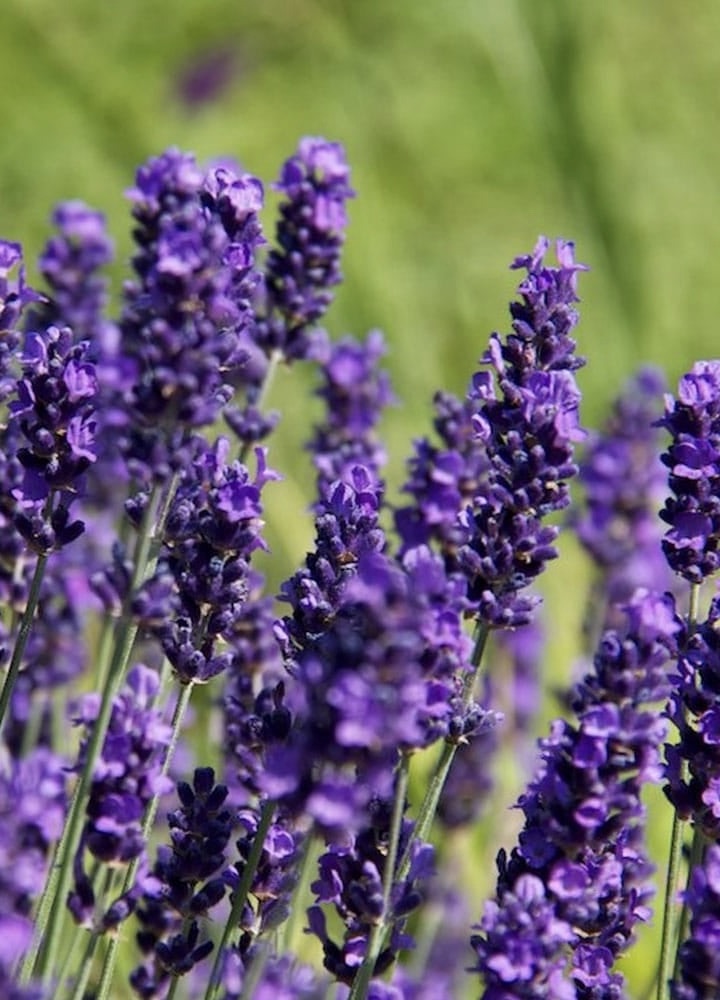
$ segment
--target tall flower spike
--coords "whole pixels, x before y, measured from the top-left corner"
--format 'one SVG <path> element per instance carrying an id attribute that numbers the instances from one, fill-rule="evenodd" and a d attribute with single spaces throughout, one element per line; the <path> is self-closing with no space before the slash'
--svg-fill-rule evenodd
<path id="1" fill-rule="evenodd" d="M 137 934 L 137 942 L 146 959 L 131 975 L 131 985 L 142 998 L 159 996 L 172 973 L 185 974 L 210 953 L 213 944 L 206 940 L 199 944 L 199 920 L 225 896 L 225 887 L 221 874 L 234 823 L 234 813 L 225 806 L 228 788 L 216 782 L 212 768 L 197 768 L 192 783 L 180 782 L 177 787 L 180 807 L 169 814 L 171 846 L 161 845 L 145 892 L 140 899 L 136 913 L 140 928 Z"/>
<path id="2" fill-rule="evenodd" d="M 309 930 L 319 938 L 323 946 L 325 968 L 339 981 L 351 985 L 367 949 L 372 926 L 383 917 L 383 882 L 387 856 L 386 843 L 390 825 L 390 803 L 374 802 L 371 810 L 369 825 L 360 830 L 350 843 L 331 847 L 318 861 L 320 878 L 311 886 L 317 901 L 308 911 Z M 374 974 L 381 975 L 394 961 L 399 950 L 413 946 L 412 938 L 404 932 L 407 916 L 422 903 L 424 886 L 434 871 L 434 850 L 431 845 L 416 841 L 413 846 L 410 868 L 402 882 L 395 881 L 389 902 L 391 913 L 385 916 L 391 932 L 387 945 L 377 959 Z M 333 905 L 344 926 L 342 941 L 339 945 L 328 930 L 321 903 Z M 398 854 L 402 855 L 411 835 L 413 824 L 407 819 L 403 825 Z"/>
<path id="3" fill-rule="evenodd" d="M 666 493 L 667 475 L 659 457 L 660 430 L 656 427 L 666 380 L 658 369 L 645 367 L 630 379 L 614 403 L 610 416 L 600 432 L 592 435 L 580 464 L 579 478 L 585 492 L 585 506 L 582 513 L 573 513 L 569 520 L 580 541 L 601 572 L 604 601 L 609 605 L 627 600 L 638 586 L 662 589 L 661 583 L 667 565 L 661 554 L 662 525 L 656 512 Z M 668 589 L 672 583 L 668 574 Z"/>
<path id="4" fill-rule="evenodd" d="M 570 335 L 578 319 L 575 307 L 577 273 L 586 267 L 575 263 L 573 244 L 557 241 L 558 268 L 543 264 L 549 241 L 541 238 L 532 255 L 516 259 L 512 267 L 527 269 L 527 277 L 519 286 L 521 300 L 511 305 L 513 332 L 504 341 L 494 333 L 482 362 L 495 370 L 475 373 L 466 404 L 455 404 L 447 397 L 440 398 L 439 429 L 445 448 L 439 449 L 420 441 L 406 490 L 414 496 L 414 504 L 398 512 L 397 523 L 405 547 L 427 539 L 438 544 L 450 568 L 462 571 L 468 579 L 468 593 L 481 620 L 491 627 L 513 627 L 527 623 L 537 600 L 521 593 L 557 554 L 553 544 L 559 529 L 543 524 L 545 516 L 569 504 L 568 480 L 578 471 L 573 460 L 573 445 L 585 436 L 578 424 L 579 393 L 573 373 L 583 362 L 574 355 L 575 342 Z"/>
<path id="5" fill-rule="evenodd" d="M 333 481 L 348 478 L 353 467 L 362 464 L 379 483 L 382 468 L 386 461 L 386 453 L 377 436 L 376 427 L 383 409 L 394 400 L 387 373 L 379 369 L 379 360 L 385 353 L 384 339 L 379 330 L 369 332 L 364 344 L 348 336 L 332 346 L 327 341 L 313 353 L 319 365 L 323 384 L 315 392 L 325 403 L 325 418 L 315 426 L 313 436 L 307 447 L 311 454 L 317 473 L 319 494 L 323 495 Z"/>
<path id="6" fill-rule="evenodd" d="M 312 328 L 324 314 L 334 297 L 330 289 L 341 282 L 340 257 L 347 220 L 345 202 L 355 194 L 349 184 L 350 172 L 342 145 L 317 137 L 305 137 L 300 142 L 296 153 L 285 162 L 275 187 L 283 196 L 277 228 L 277 246 L 270 251 L 266 265 L 264 298 L 258 319 L 257 339 L 268 354 L 277 350 L 289 359 L 304 357 L 309 347 Z"/>
<path id="7" fill-rule="evenodd" d="M 74 861 L 75 885 L 67 903 L 76 922 L 93 927 L 101 915 L 95 914 L 95 896 L 91 880 L 86 874 L 84 864 L 86 851 L 100 863 L 126 866 L 146 849 L 141 826 L 145 809 L 153 798 L 171 787 L 170 781 L 162 776 L 162 763 L 170 736 L 170 727 L 163 722 L 161 711 L 153 705 L 159 688 L 159 674 L 143 665 L 137 665 L 129 672 L 126 684 L 114 700 L 110 722 L 100 756 L 95 766 L 81 839 Z M 99 706 L 98 695 L 87 695 L 81 704 L 77 724 L 93 725 Z M 88 738 L 81 747 L 78 769 L 82 768 Z"/>
<path id="8" fill-rule="evenodd" d="M 19 531 L 35 551 L 48 552 L 73 540 L 83 531 L 83 522 L 69 523 L 69 507 L 80 486 L 81 476 L 95 460 L 94 435 L 95 431 L 94 400 L 97 384 L 94 365 L 89 362 L 87 341 L 73 346 L 72 331 L 51 327 L 43 333 L 28 334 L 22 360 L 23 374 L 17 385 L 17 399 L 10 403 L 11 418 L 17 422 L 26 442 L 16 453 L 25 470 L 25 477 L 15 495 L 20 507 L 15 520 Z M 51 495 L 59 499 L 50 509 L 45 502 Z"/>
<path id="9" fill-rule="evenodd" d="M 677 731 L 677 742 L 666 747 L 666 774 L 668 782 L 664 790 L 681 818 L 688 819 L 712 841 L 720 842 L 720 597 L 716 596 L 711 603 L 706 621 L 696 627 L 688 637 L 677 662 L 677 672 L 670 677 L 673 683 L 668 714 Z"/>
<path id="10" fill-rule="evenodd" d="M 155 576 L 141 588 L 133 603 L 133 610 L 162 642 L 164 652 L 182 683 L 207 681 L 228 666 L 231 654 L 216 648 L 219 638 L 231 630 L 233 622 L 247 598 L 251 558 L 256 551 L 266 547 L 262 532 L 262 489 L 279 476 L 266 466 L 265 450 L 256 448 L 257 470 L 254 478 L 240 461 L 228 462 L 229 441 L 222 437 L 212 447 L 207 445 L 187 471 L 174 496 L 168 514 L 163 535 L 163 549 Z"/>
<path id="11" fill-rule="evenodd" d="M 649 917 L 647 879 L 651 868 L 644 854 L 641 785 L 660 779 L 660 749 L 665 725 L 652 707 L 668 693 L 667 666 L 677 651 L 677 640 L 682 627 L 671 598 L 639 592 L 627 606 L 624 632 L 607 631 L 598 648 L 593 670 L 575 690 L 576 726 L 559 719 L 553 726 L 550 738 L 542 742 L 543 765 L 519 803 L 525 816 L 525 826 L 509 859 L 500 852 L 497 898 L 486 909 L 479 933 L 473 938 L 488 1000 L 502 996 L 503 988 L 520 998 L 539 1000 L 549 995 L 591 999 L 598 989 L 618 990 L 623 979 L 613 968 L 616 957 L 631 941 L 636 923 Z"/>
<path id="12" fill-rule="evenodd" d="M 720 361 L 699 361 L 679 381 L 677 397 L 666 396 L 666 414 L 659 423 L 671 434 L 671 444 L 661 459 L 670 470 L 669 483 L 673 496 L 669 497 L 660 513 L 661 518 L 670 526 L 663 540 L 663 550 L 671 568 L 691 583 L 698 583 L 715 572 L 720 564 Z"/>
<path id="13" fill-rule="evenodd" d="M 253 319 L 250 301 L 257 278 L 253 265 L 256 247 L 263 241 L 258 218 L 264 196 L 261 183 L 249 175 L 238 176 L 222 166 L 203 174 L 191 156 L 170 150 L 141 167 L 130 196 L 137 225 L 134 234 L 139 249 L 132 260 L 137 279 L 125 285 L 125 303 L 121 319 L 122 351 L 133 363 L 136 371 L 127 395 L 128 421 L 123 448 L 134 475 L 143 480 L 165 478 L 187 460 L 187 436 L 193 428 L 212 425 L 233 392 L 228 382 L 231 373 L 247 360 Z"/>
<path id="14" fill-rule="evenodd" d="M 690 913 L 689 937 L 679 948 L 678 959 L 679 974 L 671 989 L 672 1000 L 714 1000 L 720 993 L 720 847 L 713 845 L 708 850 L 702 864 L 695 867 L 691 874 L 689 886 L 683 896 Z"/>
<path id="15" fill-rule="evenodd" d="M 38 265 L 50 292 L 50 299 L 34 311 L 43 326 L 54 325 L 71 327 L 76 340 L 89 339 L 94 357 L 103 356 L 102 343 L 105 338 L 113 336 L 113 326 L 102 316 L 108 301 L 107 282 L 100 270 L 112 261 L 114 250 L 112 240 L 108 237 L 103 214 L 90 208 L 81 201 L 69 201 L 58 204 L 53 214 L 52 221 L 58 231 L 47 243 Z"/>

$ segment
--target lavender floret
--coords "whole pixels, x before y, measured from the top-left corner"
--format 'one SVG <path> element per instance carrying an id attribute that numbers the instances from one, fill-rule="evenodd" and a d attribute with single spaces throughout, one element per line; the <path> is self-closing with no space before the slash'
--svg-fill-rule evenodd
<path id="1" fill-rule="evenodd" d="M 257 216 L 263 197 L 261 182 L 248 175 L 238 176 L 221 166 L 204 175 L 191 156 L 172 149 L 139 169 L 135 187 L 131 192 L 138 250 L 132 262 L 138 278 L 125 286 L 125 305 L 120 323 L 122 352 L 131 360 L 136 370 L 125 401 L 129 415 L 123 448 L 134 475 L 141 479 L 165 478 L 170 470 L 181 468 L 187 453 L 188 431 L 213 423 L 233 393 L 227 377 L 248 358 L 243 342 L 251 336 L 253 318 L 250 303 L 257 277 L 253 267 L 255 248 L 263 241 Z"/>
<path id="2" fill-rule="evenodd" d="M 349 184 L 350 171 L 341 145 L 318 137 L 304 137 L 295 154 L 285 162 L 275 187 L 284 197 L 280 207 L 280 219 L 277 226 L 277 247 L 270 251 L 266 264 L 263 302 L 258 318 L 257 339 L 267 353 L 277 350 L 289 358 L 306 357 L 313 327 L 323 315 L 334 298 L 331 289 L 341 282 L 340 257 L 347 220 L 345 202 L 355 194 Z"/>
<path id="3" fill-rule="evenodd" d="M 110 722 L 100 756 L 95 765 L 81 839 L 74 861 L 75 884 L 67 902 L 75 921 L 93 927 L 102 917 L 95 912 L 95 895 L 91 881 L 85 871 L 85 851 L 100 863 L 126 865 L 141 855 L 146 846 L 142 831 L 143 816 L 151 800 L 172 786 L 162 773 L 163 760 L 170 737 L 170 727 L 163 721 L 161 712 L 154 704 L 159 688 L 159 674 L 140 663 L 129 672 L 125 686 L 114 700 Z M 74 722 L 88 726 L 94 724 L 99 706 L 98 697 L 86 695 Z M 78 769 L 82 768 L 87 747 L 87 737 L 81 746 Z"/>
<path id="4" fill-rule="evenodd" d="M 510 857 L 500 854 L 497 900 L 489 905 L 481 934 L 474 939 L 488 997 L 501 996 L 501 984 L 518 983 L 519 996 L 544 998 L 547 979 L 562 970 L 568 981 L 573 979 L 578 997 L 590 998 L 597 987 L 615 991 L 622 981 L 613 964 L 632 939 L 637 921 L 648 920 L 651 870 L 642 841 L 644 812 L 639 793 L 645 782 L 657 782 L 662 774 L 659 749 L 664 733 L 664 722 L 652 708 L 668 694 L 667 664 L 676 653 L 682 627 L 671 598 L 638 593 L 628 605 L 624 632 L 607 631 L 598 649 L 594 669 L 577 688 L 574 702 L 579 724 L 558 720 L 542 745 L 543 765 L 519 803 L 525 816 L 525 826 Z M 523 925 L 533 937 L 532 923 L 518 906 L 517 891 L 530 885 L 538 904 L 536 938 L 540 947 L 532 951 L 532 962 L 497 966 L 498 945 L 505 938 L 507 948 L 513 948 L 511 937 Z M 560 921 L 565 937 L 545 936 L 553 920 Z"/>
<path id="5" fill-rule="evenodd" d="M 604 598 L 609 605 L 628 600 L 634 590 L 640 586 L 658 588 L 666 565 L 660 550 L 662 527 L 657 515 L 657 509 L 666 493 L 667 476 L 659 456 L 660 433 L 657 424 L 665 382 L 660 372 L 653 368 L 643 368 L 627 384 L 615 402 L 610 416 L 600 433 L 591 436 L 580 466 L 579 479 L 585 491 L 585 510 L 571 516 L 570 521 L 581 542 L 603 574 Z"/>
<path id="6" fill-rule="evenodd" d="M 714 1000 L 720 990 L 720 879 L 720 848 L 715 845 L 708 847 L 704 862 L 693 870 L 688 888 L 684 895 L 684 900 L 690 911 L 689 937 L 680 946 L 678 956 L 679 978 L 671 987 L 671 1000 Z"/>
<path id="7" fill-rule="evenodd" d="M 315 393 L 324 400 L 326 414 L 324 420 L 315 426 L 313 437 L 307 446 L 317 471 L 318 493 L 322 496 L 333 481 L 348 479 L 353 467 L 360 465 L 367 469 L 372 477 L 379 482 L 386 455 L 375 429 L 383 409 L 394 400 L 387 373 L 378 369 L 378 362 L 385 352 L 384 340 L 380 331 L 372 331 L 363 343 L 348 337 L 331 346 L 327 343 L 314 351 L 314 358 L 319 364 L 323 384 Z"/>
<path id="8" fill-rule="evenodd" d="M 718 471 L 720 458 L 720 361 L 700 361 L 680 380 L 676 399 L 667 395 L 665 416 L 659 422 L 671 435 L 670 447 L 660 458 L 670 471 L 669 483 L 672 496 L 668 497 L 659 516 L 670 526 L 663 540 L 663 550 L 671 568 L 690 583 L 699 583 L 716 571 L 720 563 L 720 475 Z"/>
<path id="9" fill-rule="evenodd" d="M 234 812 L 226 807 L 228 788 L 216 782 L 212 768 L 199 768 L 194 771 L 192 785 L 181 781 L 176 788 L 181 806 L 168 815 L 171 846 L 161 845 L 144 891 L 137 903 L 136 915 L 140 926 L 136 940 L 146 959 L 131 975 L 130 982 L 140 997 L 160 996 L 171 975 L 185 975 L 209 954 L 213 946 L 207 938 L 200 943 L 200 921 L 208 911 L 221 901 L 227 891 L 221 873 L 226 860 L 225 853 L 235 822 Z"/>

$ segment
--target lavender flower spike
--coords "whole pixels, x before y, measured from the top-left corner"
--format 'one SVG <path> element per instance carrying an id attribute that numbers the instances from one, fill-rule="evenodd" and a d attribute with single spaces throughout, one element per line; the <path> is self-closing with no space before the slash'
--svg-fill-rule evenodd
<path id="1" fill-rule="evenodd" d="M 310 329 L 323 315 L 334 297 L 329 289 L 341 282 L 340 257 L 347 220 L 345 202 L 355 194 L 349 184 L 350 171 L 341 145 L 318 137 L 306 137 L 301 140 L 296 153 L 285 162 L 275 188 L 284 195 L 277 230 L 277 247 L 270 252 L 266 267 L 264 308 L 259 318 L 257 336 L 267 353 L 277 349 L 290 358 L 304 357 L 308 349 Z"/>
<path id="2" fill-rule="evenodd" d="M 672 440 L 667 452 L 662 455 L 662 461 L 670 469 L 669 482 L 673 496 L 667 499 L 659 515 L 670 526 L 663 541 L 663 550 L 672 569 L 691 583 L 698 583 L 715 572 L 720 564 L 720 361 L 699 361 L 679 382 L 677 397 L 666 396 L 666 414 L 659 423 L 671 433 Z"/>
<path id="3" fill-rule="evenodd" d="M 683 896 L 691 914 L 689 936 L 679 949 L 679 979 L 672 984 L 671 994 L 672 1000 L 715 1000 L 720 993 L 720 847 L 713 845 L 708 850 L 703 864 L 693 870 L 688 889 Z"/>
<path id="4" fill-rule="evenodd" d="M 61 202 L 55 209 L 52 220 L 58 231 L 48 242 L 39 260 L 39 268 L 51 292 L 51 297 L 43 307 L 37 310 L 44 325 L 70 326 L 77 340 L 111 337 L 112 325 L 102 317 L 107 304 L 107 281 L 100 272 L 103 267 L 111 262 L 113 255 L 113 244 L 106 231 L 104 215 L 79 201 Z M 102 346 L 93 344 L 93 349 L 96 356 L 102 353 Z"/>
<path id="5" fill-rule="evenodd" d="M 138 249 L 132 261 L 137 280 L 125 285 L 125 304 L 121 321 L 121 351 L 136 369 L 125 402 L 129 417 L 122 447 L 134 476 L 160 482 L 188 458 L 188 430 L 212 424 L 233 393 L 228 380 L 232 371 L 247 360 L 245 341 L 249 339 L 253 320 L 250 299 L 258 277 L 253 265 L 256 247 L 263 242 L 258 217 L 263 198 L 262 184 L 250 175 L 237 176 L 222 166 L 203 174 L 192 156 L 171 149 L 138 169 L 136 187 L 131 191 Z"/>
<path id="6" fill-rule="evenodd" d="M 667 589 L 671 587 L 671 578 L 659 547 L 663 528 L 656 511 L 667 490 L 667 476 L 659 457 L 659 440 L 661 433 L 657 425 L 665 382 L 660 370 L 644 366 L 626 385 L 614 403 L 612 411 L 602 431 L 592 436 L 580 466 L 579 477 L 585 491 L 585 510 L 572 515 L 570 521 L 580 541 L 601 572 L 603 595 L 608 605 L 628 600 L 635 589 L 641 586 L 661 589 L 660 580 L 667 576 Z"/>
<path id="7" fill-rule="evenodd" d="M 510 305 L 514 331 L 504 339 L 494 333 L 481 362 L 495 371 L 476 372 L 464 405 L 444 396 L 436 400 L 438 415 L 436 425 L 445 446 L 441 450 L 421 440 L 411 466 L 411 480 L 406 488 L 415 503 L 398 512 L 396 520 L 404 548 L 430 541 L 439 546 L 451 570 L 461 570 L 468 582 L 468 594 L 480 619 L 491 628 L 514 627 L 528 623 L 537 600 L 521 593 L 557 554 L 554 544 L 558 529 L 543 523 L 546 516 L 569 505 L 568 480 L 578 472 L 573 460 L 574 444 L 585 437 L 577 419 L 580 396 L 573 372 L 585 362 L 574 354 L 575 342 L 570 335 L 578 319 L 575 307 L 577 274 L 586 267 L 575 263 L 573 244 L 557 241 L 558 268 L 545 265 L 544 257 L 550 243 L 542 237 L 532 254 L 515 260 L 513 267 L 526 267 L 528 274 L 519 287 L 520 300 Z"/>
<path id="8" fill-rule="evenodd" d="M 18 449 L 18 457 L 25 469 L 25 479 L 15 494 L 21 508 L 16 516 L 16 527 L 36 552 L 48 552 L 71 541 L 83 531 L 83 522 L 69 523 L 69 506 L 79 491 L 81 476 L 96 459 L 94 443 L 95 425 L 93 402 L 97 386 L 94 364 L 89 363 L 87 341 L 73 346 L 72 331 L 51 327 L 43 333 L 28 334 L 22 360 L 24 376 L 17 382 L 17 399 L 11 402 L 10 410 L 26 441 L 26 446 Z M 51 494 L 60 498 L 52 510 L 48 510 L 44 500 Z"/>

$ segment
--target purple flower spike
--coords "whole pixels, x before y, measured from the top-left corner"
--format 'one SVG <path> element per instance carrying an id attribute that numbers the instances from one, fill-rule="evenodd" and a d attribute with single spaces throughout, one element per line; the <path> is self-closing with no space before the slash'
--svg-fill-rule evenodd
<path id="1" fill-rule="evenodd" d="M 608 605 L 628 600 L 637 587 L 663 588 L 658 582 L 667 574 L 669 589 L 671 580 L 660 547 L 662 527 L 656 511 L 666 494 L 667 476 L 659 457 L 659 431 L 657 424 L 665 382 L 660 372 L 652 368 L 643 368 L 627 384 L 615 402 L 610 416 L 601 432 L 592 436 L 580 466 L 579 478 L 585 490 L 586 506 L 583 513 L 571 515 L 571 521 L 580 541 L 603 574 L 602 585 Z"/>
<path id="2" fill-rule="evenodd" d="M 39 268 L 50 290 L 50 298 L 43 306 L 35 310 L 42 325 L 70 326 L 76 340 L 91 340 L 93 356 L 102 356 L 103 342 L 112 335 L 112 326 L 102 317 L 108 301 L 107 282 L 101 275 L 101 269 L 112 261 L 114 250 L 112 240 L 108 237 L 103 214 L 90 208 L 81 201 L 71 201 L 58 204 L 51 219 L 59 232 L 49 240 L 39 260 Z"/>
<path id="3" fill-rule="evenodd" d="M 672 439 L 667 452 L 662 455 L 662 461 L 670 470 L 669 483 L 672 496 L 667 499 L 659 515 L 670 526 L 663 540 L 663 550 L 671 568 L 691 583 L 698 583 L 715 572 L 720 564 L 720 393 L 720 361 L 702 361 L 696 363 L 690 372 L 682 377 L 679 384 L 677 398 L 666 396 L 666 412 L 660 423 L 670 434 Z"/>
<path id="4" fill-rule="evenodd" d="M 145 809 L 153 798 L 171 787 L 170 781 L 162 776 L 162 765 L 171 732 L 154 703 L 159 687 L 159 674 L 143 665 L 137 665 L 129 672 L 126 685 L 114 701 L 110 722 L 100 756 L 95 766 L 81 841 L 74 862 L 75 886 L 69 897 L 68 906 L 77 922 L 92 926 L 95 918 L 94 909 L 95 899 L 91 881 L 84 871 L 84 851 L 104 864 L 127 864 L 140 855 L 145 847 L 141 826 Z M 82 701 L 76 723 L 93 724 L 99 707 L 97 695 L 87 695 Z M 87 737 L 81 747 L 78 769 L 82 766 Z"/>
<path id="5" fill-rule="evenodd" d="M 73 346 L 72 331 L 51 327 L 42 334 L 28 334 L 22 359 L 23 375 L 17 384 L 17 397 L 10 405 L 10 411 L 27 443 L 16 454 L 25 469 L 24 483 L 14 492 L 21 508 L 15 519 L 17 528 L 36 551 L 47 551 L 68 543 L 83 531 L 82 521 L 69 523 L 68 508 L 81 487 L 81 478 L 96 458 L 94 443 L 95 430 L 94 401 L 97 383 L 94 365 L 89 362 L 87 341 Z M 53 510 L 47 511 L 45 500 L 51 492 L 60 498 Z"/>
<path id="6" fill-rule="evenodd" d="M 131 983 L 140 997 L 160 996 L 172 973 L 184 975 L 209 954 L 213 946 L 207 939 L 199 944 L 200 919 L 226 895 L 225 885 L 220 873 L 225 861 L 225 851 L 232 833 L 235 815 L 226 806 L 228 788 L 216 782 L 212 768 L 197 768 L 194 773 L 192 784 L 181 782 L 176 786 L 181 806 L 168 815 L 172 847 L 163 845 L 158 848 L 157 859 L 138 899 L 136 914 L 140 928 L 137 934 L 137 942 L 147 960 L 131 973 Z"/>
<path id="7" fill-rule="evenodd" d="M 217 167 L 204 176 L 192 157 L 171 149 L 138 170 L 136 186 L 131 192 L 138 250 L 133 259 L 136 280 L 125 285 L 125 305 L 121 321 L 121 351 L 136 369 L 128 383 L 125 404 L 129 416 L 123 448 L 135 476 L 147 479 L 166 477 L 172 469 L 181 468 L 188 455 L 188 431 L 213 423 L 233 393 L 228 380 L 247 359 L 253 321 L 250 300 L 258 277 L 253 267 L 255 250 L 263 240 L 257 214 L 262 205 L 262 185 L 251 175 L 236 175 L 226 167 Z"/>
<path id="8" fill-rule="evenodd" d="M 576 688 L 573 705 L 578 717 L 577 726 L 558 719 L 542 746 L 543 765 L 520 800 L 526 822 L 510 858 L 500 852 L 497 894 L 474 941 L 486 987 L 485 997 L 503 997 L 502 987 L 512 985 L 512 995 L 537 999 L 565 995 L 590 1000 L 603 990 L 602 996 L 621 996 L 622 978 L 613 968 L 617 957 L 632 941 L 636 924 L 650 917 L 648 878 L 652 868 L 645 855 L 643 840 L 644 809 L 639 795 L 644 784 L 661 779 L 660 747 L 666 730 L 654 706 L 668 694 L 667 666 L 676 655 L 683 627 L 670 596 L 659 597 L 639 592 L 628 605 L 623 631 L 606 630 L 598 649 L 593 670 Z M 529 884 L 533 889 L 523 908 L 518 896 L 527 894 Z M 524 942 L 524 949 L 515 957 L 516 942 Z M 548 991 L 551 976 L 563 977 Z M 547 930 L 559 927 L 564 932 L 558 937 Z"/>
<path id="9" fill-rule="evenodd" d="M 333 480 L 349 480 L 353 466 L 363 465 L 379 483 L 381 470 L 386 461 L 385 451 L 378 439 L 375 429 L 384 408 L 394 400 L 387 373 L 378 369 L 379 360 L 385 353 L 384 339 L 380 331 L 371 331 L 363 344 L 348 336 L 334 345 L 325 344 L 315 354 L 324 384 L 315 393 L 324 400 L 326 411 L 325 420 L 316 426 L 314 436 L 308 445 L 318 476 L 318 492 L 322 495 Z"/>
<path id="10" fill-rule="evenodd" d="M 309 346 L 311 329 L 325 313 L 333 298 L 330 289 L 341 282 L 340 257 L 347 220 L 345 202 L 355 194 L 349 184 L 349 170 L 342 145 L 315 137 L 301 139 L 297 152 L 284 165 L 275 188 L 283 195 L 277 229 L 277 247 L 269 253 L 266 268 L 263 310 L 258 323 L 258 340 L 268 353 L 278 349 L 288 358 L 305 357 Z"/>
<path id="11" fill-rule="evenodd" d="M 513 267 L 525 267 L 529 273 L 518 289 L 522 299 L 512 304 L 513 332 L 504 340 L 494 333 L 482 362 L 493 370 L 476 372 L 464 405 L 444 396 L 437 399 L 436 427 L 443 443 L 438 449 L 425 440 L 417 443 L 407 490 L 415 502 L 397 513 L 396 522 L 405 549 L 421 542 L 438 544 L 451 569 L 461 571 L 468 580 L 468 595 L 482 621 L 494 628 L 515 627 L 528 623 L 537 599 L 521 593 L 557 554 L 554 543 L 559 529 L 542 523 L 545 517 L 569 504 L 568 480 L 578 472 L 573 460 L 574 445 L 585 437 L 578 420 L 579 392 L 572 373 L 584 363 L 574 355 L 575 342 L 570 334 L 577 322 L 576 274 L 586 267 L 574 263 L 572 244 L 557 242 L 558 268 L 543 264 L 549 243 L 541 238 L 532 255 L 516 259 Z"/>
<path id="12" fill-rule="evenodd" d="M 679 979 L 672 984 L 671 994 L 672 1000 L 712 1000 L 720 994 L 720 848 L 714 845 L 709 847 L 703 863 L 693 870 L 688 889 L 684 895 L 684 900 L 690 911 L 690 922 L 689 937 L 679 948 Z"/>
<path id="13" fill-rule="evenodd" d="M 351 985 L 365 954 L 372 927 L 383 917 L 383 881 L 386 858 L 385 844 L 389 830 L 389 803 L 375 802 L 371 811 L 370 824 L 359 832 L 349 845 L 332 846 L 319 860 L 319 878 L 311 887 L 316 897 L 316 905 L 308 910 L 309 930 L 322 941 L 325 967 L 338 981 Z M 412 947 L 412 938 L 403 932 L 407 916 L 422 903 L 425 885 L 434 872 L 434 850 L 429 844 L 417 842 L 413 845 L 412 861 L 406 878 L 400 883 L 395 881 L 390 898 L 390 913 L 384 915 L 391 929 L 388 943 L 378 957 L 374 974 L 379 975 L 391 965 L 400 949 Z M 320 904 L 332 904 L 344 925 L 342 943 L 338 944 L 328 932 L 324 912 Z M 413 823 L 405 820 L 401 834 L 398 857 L 402 855 L 412 833 Z"/>

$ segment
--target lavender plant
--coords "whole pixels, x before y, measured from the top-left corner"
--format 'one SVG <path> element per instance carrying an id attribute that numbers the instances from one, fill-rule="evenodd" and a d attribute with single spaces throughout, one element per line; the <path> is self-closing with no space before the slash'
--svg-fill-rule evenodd
<path id="1" fill-rule="evenodd" d="M 662 782 L 675 820 L 656 979 L 660 1000 L 717 997 L 720 795 L 718 598 L 700 594 L 720 561 L 720 361 L 698 362 L 656 413 L 661 378 L 649 369 L 637 376 L 602 433 L 588 438 L 580 425 L 576 342 L 579 265 L 570 242 L 540 240 L 511 266 L 522 273 L 508 334 L 492 333 L 462 400 L 442 390 L 435 397 L 434 433 L 415 440 L 400 498 L 388 498 L 380 417 L 395 397 L 382 364 L 386 344 L 380 332 L 334 340 L 320 327 L 341 277 L 351 173 L 340 144 L 308 136 L 281 168 L 274 243 L 262 231 L 263 184 L 227 163 L 205 167 L 189 154 L 170 149 L 140 166 L 131 192 L 134 250 L 115 316 L 104 270 L 113 252 L 101 213 L 77 201 L 61 204 L 38 264 L 44 290 L 26 285 L 21 246 L 0 240 L 0 664 L 4 671 L 0 701 L 0 992 L 18 1000 L 56 998 L 426 1000 L 433 998 L 612 1000 L 628 995 L 634 936 L 653 914 L 653 862 L 646 849 L 644 787 Z M 594 658 L 565 700 L 572 716 L 554 721 L 517 805 L 522 827 L 499 852 L 491 899 L 467 887 L 461 865 L 480 872 L 493 866 L 476 828 L 497 818 L 486 807 L 502 745 L 524 767 L 544 677 L 535 585 L 557 554 L 561 515 L 575 530 L 599 570 L 593 601 Z M 278 364 L 312 366 L 321 413 L 307 437 L 314 544 L 274 594 L 255 561 L 265 542 L 264 490 L 282 490 L 273 455 L 279 417 L 265 405 Z M 579 473 L 588 498 L 572 508 L 571 480 Z M 670 589 L 659 561 L 663 556 L 678 579 Z M 662 457 L 657 436 L 672 436 Z M 223 419 L 234 440 L 217 433 Z"/>

